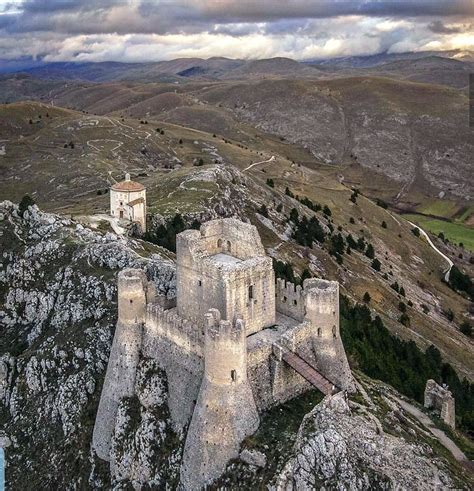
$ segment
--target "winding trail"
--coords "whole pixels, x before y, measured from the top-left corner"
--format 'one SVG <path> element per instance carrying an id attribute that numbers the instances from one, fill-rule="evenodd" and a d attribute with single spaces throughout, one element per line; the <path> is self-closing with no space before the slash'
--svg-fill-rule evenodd
<path id="1" fill-rule="evenodd" d="M 439 440 L 442 445 L 450 451 L 455 459 L 460 462 L 469 462 L 466 456 L 452 440 L 441 430 L 436 427 L 428 416 L 416 407 L 413 405 L 399 398 L 395 398 L 398 404 L 405 410 L 413 416 Z"/>
<path id="2" fill-rule="evenodd" d="M 254 163 L 245 168 L 243 171 L 244 172 L 252 168 L 257 165 L 265 163 L 267 163 L 275 161 L 275 156 L 272 156 L 268 159 L 263 161 L 257 162 Z"/>
<path id="3" fill-rule="evenodd" d="M 436 247 L 426 232 L 419 226 L 407 220 L 411 225 L 419 230 L 422 235 L 433 249 L 448 262 L 448 268 L 445 273 L 445 281 L 449 283 L 449 278 L 451 270 L 454 265 L 453 261 Z"/>

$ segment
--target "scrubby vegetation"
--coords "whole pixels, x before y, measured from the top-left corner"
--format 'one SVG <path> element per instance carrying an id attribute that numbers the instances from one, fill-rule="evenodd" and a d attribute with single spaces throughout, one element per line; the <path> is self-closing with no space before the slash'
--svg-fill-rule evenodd
<path id="1" fill-rule="evenodd" d="M 146 240 L 161 246 L 173 252 L 176 252 L 176 235 L 188 228 L 198 229 L 201 225 L 196 219 L 188 226 L 180 214 L 176 214 L 173 218 L 166 223 L 158 226 L 156 229 L 145 233 L 144 238 Z"/>

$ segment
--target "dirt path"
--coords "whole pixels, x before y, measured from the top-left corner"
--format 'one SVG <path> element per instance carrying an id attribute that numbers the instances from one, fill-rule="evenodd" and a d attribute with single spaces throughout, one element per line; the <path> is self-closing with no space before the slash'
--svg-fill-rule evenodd
<path id="1" fill-rule="evenodd" d="M 435 427 L 431 419 L 427 415 L 411 404 L 398 398 L 395 398 L 402 408 L 412 415 L 436 437 L 444 447 L 449 450 L 457 461 L 463 462 L 468 461 L 465 455 L 453 441 L 441 430 Z"/>
<path id="2" fill-rule="evenodd" d="M 447 271 L 445 273 L 445 281 L 449 283 L 449 277 L 451 270 L 454 265 L 453 261 L 436 247 L 426 232 L 419 226 L 409 221 L 407 222 L 411 224 L 411 225 L 419 230 L 422 235 L 427 241 L 432 248 L 447 261 L 449 266 L 448 267 Z"/>
<path id="3" fill-rule="evenodd" d="M 273 162 L 275 160 L 275 156 L 272 156 L 268 159 L 263 161 L 257 162 L 254 163 L 245 168 L 243 171 L 244 172 L 252 168 L 257 165 L 265 163 Z"/>

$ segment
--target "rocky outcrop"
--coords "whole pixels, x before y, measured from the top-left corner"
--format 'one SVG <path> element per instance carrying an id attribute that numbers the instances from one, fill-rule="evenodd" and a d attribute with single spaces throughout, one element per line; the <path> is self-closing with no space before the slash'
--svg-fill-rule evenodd
<path id="1" fill-rule="evenodd" d="M 174 264 L 156 254 L 147 259 L 140 256 L 140 242 L 108 233 L 100 233 L 84 227 L 72 220 L 42 212 L 34 205 L 21 215 L 17 206 L 9 202 L 1 202 L 0 210 L 0 427 L 11 443 L 8 452 L 7 484 L 13 488 L 84 487 L 90 478 L 94 465 L 90 452 L 91 435 L 116 320 L 116 274 L 120 267 L 132 266 L 143 269 L 159 291 L 174 295 Z M 25 474 L 24 469 L 30 469 L 31 475 Z"/>
<path id="2" fill-rule="evenodd" d="M 376 487 L 382 489 L 433 489 L 453 486 L 452 480 L 442 461 L 434 457 L 432 449 L 426 444 L 390 434 L 384 431 L 382 423 L 374 413 L 359 405 L 349 404 L 342 393 L 332 396 L 328 396 L 305 417 L 299 431 L 293 458 L 289 461 L 278 479 L 277 490 L 317 489 L 326 488 L 361 490 Z"/>

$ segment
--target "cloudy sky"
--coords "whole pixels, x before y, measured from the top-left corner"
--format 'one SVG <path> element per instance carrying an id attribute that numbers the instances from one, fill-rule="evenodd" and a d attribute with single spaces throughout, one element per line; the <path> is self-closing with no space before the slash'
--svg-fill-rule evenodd
<path id="1" fill-rule="evenodd" d="M 362 0 L 358 1 L 338 0 L 0 0 L 0 59 L 8 60 L 32 57 L 49 61 L 155 61 L 183 57 L 202 57 L 223 56 L 235 58 L 261 58 L 284 56 L 302 60 L 354 55 L 367 55 L 385 51 L 392 52 L 455 49 L 474 49 L 474 0 Z"/>

